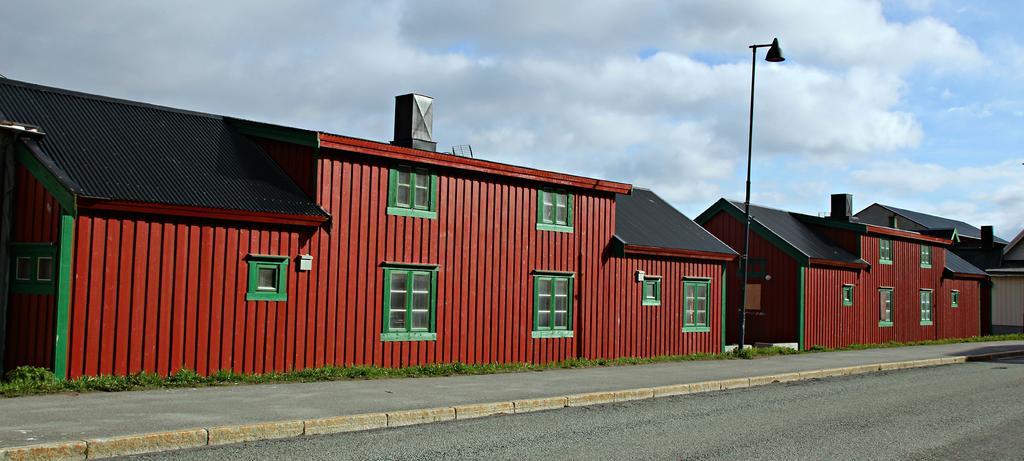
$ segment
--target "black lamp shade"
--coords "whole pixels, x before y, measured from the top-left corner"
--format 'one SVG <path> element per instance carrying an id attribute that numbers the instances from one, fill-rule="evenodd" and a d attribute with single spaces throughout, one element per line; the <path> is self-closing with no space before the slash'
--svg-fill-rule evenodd
<path id="1" fill-rule="evenodd" d="M 772 43 L 766 55 L 765 60 L 769 62 L 781 62 L 785 60 L 777 38 L 774 38 Z"/>

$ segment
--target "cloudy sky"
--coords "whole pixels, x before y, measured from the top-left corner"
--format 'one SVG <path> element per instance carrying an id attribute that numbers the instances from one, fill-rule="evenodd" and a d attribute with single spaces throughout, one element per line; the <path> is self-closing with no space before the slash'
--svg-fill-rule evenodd
<path id="1" fill-rule="evenodd" d="M 435 97 L 435 134 L 441 150 L 468 143 L 481 158 L 622 181 L 654 189 L 692 218 L 721 196 L 742 199 L 750 75 L 749 45 L 779 38 L 788 60 L 782 64 L 758 62 L 753 196 L 756 203 L 811 213 L 826 211 L 830 192 L 853 192 L 856 209 L 878 202 L 996 226 L 996 233 L 1009 239 L 1024 226 L 1024 89 L 1024 34 L 1020 28 L 1020 5 L 1012 1 L 705 1 L 453 1 L 174 1 L 6 1 L 0 25 L 0 73 L 14 79 L 383 141 L 392 138 L 393 95 L 416 91 Z"/>

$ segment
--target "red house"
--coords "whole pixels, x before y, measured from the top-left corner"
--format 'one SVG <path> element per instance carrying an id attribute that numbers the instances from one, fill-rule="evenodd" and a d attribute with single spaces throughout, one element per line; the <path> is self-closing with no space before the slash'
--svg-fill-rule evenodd
<path id="1" fill-rule="evenodd" d="M 829 217 L 825 218 L 751 205 L 750 269 L 745 307 L 747 343 L 791 343 L 803 350 L 816 346 L 835 347 L 859 344 L 975 336 L 979 334 L 980 290 L 986 274 L 947 250 L 951 240 L 910 231 L 862 223 L 851 218 L 852 198 L 845 194 L 832 195 L 832 209 Z M 695 220 L 737 251 L 742 251 L 744 230 L 743 204 L 720 199 Z M 739 261 L 729 264 L 729 303 L 727 340 L 737 343 L 742 277 Z"/>
<path id="2" fill-rule="evenodd" d="M 0 151 L 4 156 L 3 224 L 0 234 L 0 290 L 0 344 L 3 370 L 26 364 L 53 368 L 59 377 L 150 372 L 165 375 L 185 367 L 206 375 L 222 369 L 248 373 L 276 372 L 328 365 L 398 366 L 448 362 L 482 363 L 545 362 L 569 359 L 722 351 L 723 270 L 736 253 L 653 194 L 624 184 L 434 152 L 431 99 L 417 95 L 397 97 L 395 139 L 391 144 L 150 105 L 0 79 Z M 642 219 L 659 223 L 657 230 L 629 227 Z"/>

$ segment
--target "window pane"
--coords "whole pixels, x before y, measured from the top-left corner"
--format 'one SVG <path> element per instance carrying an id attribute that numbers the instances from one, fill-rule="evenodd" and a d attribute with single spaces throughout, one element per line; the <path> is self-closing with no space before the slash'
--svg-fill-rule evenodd
<path id="1" fill-rule="evenodd" d="M 567 195 L 563 194 L 555 194 L 556 211 L 555 222 L 558 224 L 567 224 L 568 217 L 567 200 Z"/>
<path id="2" fill-rule="evenodd" d="M 560 279 L 555 279 L 554 286 L 554 293 L 557 295 L 568 295 L 568 279 L 562 278 L 558 278 Z"/>
<path id="3" fill-rule="evenodd" d="M 410 206 L 411 182 L 411 173 L 406 171 L 399 171 L 397 175 L 396 200 L 396 205 L 408 207 Z"/>
<path id="4" fill-rule="evenodd" d="M 18 257 L 16 260 L 15 276 L 16 280 L 29 280 L 31 277 L 31 258 L 25 257 Z"/>
<path id="5" fill-rule="evenodd" d="M 567 312 L 555 312 L 555 323 L 554 328 L 563 329 L 568 329 L 567 320 Z"/>
<path id="6" fill-rule="evenodd" d="M 429 310 L 420 310 L 414 309 L 412 312 L 412 329 L 429 329 Z"/>
<path id="7" fill-rule="evenodd" d="M 36 279 L 40 281 L 51 281 L 53 277 L 53 258 L 49 257 L 41 257 L 37 259 L 37 266 Z"/>
<path id="8" fill-rule="evenodd" d="M 421 272 L 413 273 L 413 291 L 425 293 L 429 292 L 430 288 L 430 274 Z"/>
<path id="9" fill-rule="evenodd" d="M 542 221 L 546 223 L 554 223 L 554 206 L 552 202 L 552 194 L 542 191 L 538 193 L 540 193 L 542 197 Z"/>
<path id="10" fill-rule="evenodd" d="M 416 208 L 421 208 L 425 209 L 429 208 L 429 200 L 430 190 L 429 188 L 430 176 L 426 174 L 417 174 L 415 177 L 415 194 L 414 198 L 415 200 L 414 204 Z"/>
<path id="11" fill-rule="evenodd" d="M 390 311 L 389 315 L 390 325 L 391 329 L 406 329 L 406 307 L 408 282 L 408 274 L 405 272 L 391 272 L 390 279 L 389 307 Z"/>
<path id="12" fill-rule="evenodd" d="M 403 309 L 392 309 L 389 316 L 390 324 L 390 329 L 405 329 L 405 321 L 406 311 Z"/>
<path id="13" fill-rule="evenodd" d="M 268 267 L 259 267 L 257 276 L 258 274 L 257 290 L 264 291 L 277 291 L 278 275 L 278 271 L 276 268 Z"/>
<path id="14" fill-rule="evenodd" d="M 538 315 L 537 322 L 538 328 L 543 329 L 550 329 L 551 316 L 550 311 L 544 310 L 539 310 L 537 314 Z"/>
<path id="15" fill-rule="evenodd" d="M 551 323 L 552 295 L 552 280 L 549 278 L 536 278 L 538 296 L 537 297 L 537 325 L 541 328 L 549 328 Z"/>
<path id="16" fill-rule="evenodd" d="M 410 186 L 406 185 L 398 185 L 396 193 L 396 205 L 406 207 L 410 207 Z"/>
<path id="17" fill-rule="evenodd" d="M 655 297 L 654 282 L 644 282 L 644 291 L 643 296 L 647 299 L 654 299 Z"/>

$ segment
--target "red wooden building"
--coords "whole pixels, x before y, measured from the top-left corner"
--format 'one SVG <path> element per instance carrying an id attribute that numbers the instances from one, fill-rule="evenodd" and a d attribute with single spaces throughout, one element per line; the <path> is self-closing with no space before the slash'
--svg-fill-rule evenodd
<path id="1" fill-rule="evenodd" d="M 852 199 L 846 194 L 833 195 L 830 217 L 824 218 L 751 205 L 750 265 L 747 303 L 743 311 L 746 316 L 746 338 L 748 343 L 795 343 L 801 350 L 816 346 L 841 347 L 846 345 L 979 336 L 980 290 L 986 274 L 947 250 L 951 240 L 915 232 L 857 222 L 851 215 Z M 735 249 L 742 251 L 744 227 L 743 204 L 721 199 L 696 218 L 697 222 Z M 728 341 L 737 343 L 742 277 L 740 262 L 729 264 Z"/>
<path id="2" fill-rule="evenodd" d="M 389 144 L 102 97 L 0 79 L 0 150 L 6 159 L 0 253 L 3 287 L 0 332 L 4 370 L 24 364 L 51 367 L 61 377 L 149 372 L 168 374 L 187 367 L 205 375 L 222 369 L 255 374 L 330 365 L 398 366 L 459 361 L 467 363 L 547 362 L 567 359 L 717 352 L 723 349 L 724 268 L 736 253 L 653 194 L 629 185 L 433 152 L 430 99 L 412 94 L 397 98 L 395 140 Z M 658 223 L 658 228 L 629 227 L 642 219 Z"/>

